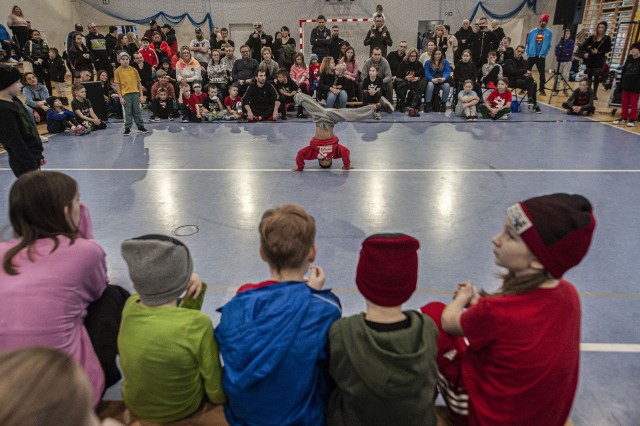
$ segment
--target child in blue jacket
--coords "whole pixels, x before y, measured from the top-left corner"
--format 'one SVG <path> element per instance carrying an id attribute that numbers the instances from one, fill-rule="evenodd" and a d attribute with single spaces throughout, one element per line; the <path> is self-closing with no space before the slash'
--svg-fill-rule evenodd
<path id="1" fill-rule="evenodd" d="M 46 120 L 47 126 L 47 131 L 52 134 L 61 133 L 68 129 L 71 129 L 74 135 L 82 135 L 91 132 L 91 130 L 86 128 L 79 123 L 74 112 L 64 108 L 59 97 L 55 96 L 51 96 L 45 101 L 50 107 L 47 112 Z"/>

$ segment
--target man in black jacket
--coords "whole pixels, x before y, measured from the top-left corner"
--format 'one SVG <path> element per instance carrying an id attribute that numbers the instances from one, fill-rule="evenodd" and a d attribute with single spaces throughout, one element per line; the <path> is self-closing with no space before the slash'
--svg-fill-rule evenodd
<path id="1" fill-rule="evenodd" d="M 387 47 L 392 46 L 393 42 L 387 28 L 384 24 L 384 17 L 379 14 L 374 17 L 374 25 L 368 33 L 364 41 L 364 46 L 370 46 L 370 56 L 376 47 L 380 48 L 383 57 L 387 57 Z"/>
<path id="2" fill-rule="evenodd" d="M 88 26 L 89 33 L 85 36 L 87 47 L 94 58 L 94 64 L 96 71 L 102 70 L 106 70 L 111 78 L 113 75 L 113 70 L 110 65 L 109 56 L 109 51 L 107 48 L 107 41 L 105 37 L 98 32 L 97 25 L 94 23 L 89 23 Z"/>
<path id="3" fill-rule="evenodd" d="M 250 85 L 242 99 L 242 104 L 247 114 L 247 119 L 249 122 L 269 120 L 277 122 L 280 103 L 275 87 L 266 81 L 266 74 L 264 69 L 258 69 L 255 73 L 255 83 Z"/>
<path id="4" fill-rule="evenodd" d="M 329 54 L 333 57 L 336 64 L 338 63 L 341 52 L 341 46 L 344 41 L 339 35 L 339 29 L 338 25 L 332 25 L 331 36 L 329 50 Z"/>
<path id="5" fill-rule="evenodd" d="M 329 55 L 329 48 L 331 44 L 331 33 L 329 29 L 325 27 L 326 19 L 322 14 L 317 17 L 317 27 L 311 30 L 310 42 L 312 46 L 312 53 L 317 55 L 318 59 L 318 63 L 322 63 L 323 58 Z"/>
<path id="6" fill-rule="evenodd" d="M 263 29 L 263 25 L 261 21 L 255 21 L 257 22 L 253 25 L 254 31 L 246 42 L 245 44 L 251 48 L 251 57 L 259 63 L 262 61 L 262 56 L 261 52 L 262 48 L 267 47 L 272 48 L 273 41 L 273 37 L 265 33 Z"/>
<path id="7" fill-rule="evenodd" d="M 528 102 L 535 113 L 541 114 L 542 112 L 537 103 L 536 93 L 537 91 L 537 84 L 531 75 L 531 71 L 527 69 L 527 63 L 523 57 L 525 51 L 525 47 L 519 44 L 514 51 L 514 56 L 507 59 L 504 64 L 503 69 L 504 75 L 508 78 L 512 88 L 517 88 L 527 90 Z"/>
<path id="8" fill-rule="evenodd" d="M 458 42 L 458 48 L 455 52 L 454 61 L 456 64 L 460 59 L 462 52 L 467 49 L 471 50 L 471 39 L 474 33 L 472 28 L 471 28 L 469 20 L 465 19 L 462 24 L 462 27 L 454 34 Z"/>
<path id="9" fill-rule="evenodd" d="M 489 29 L 487 18 L 483 17 L 479 19 L 479 30 L 472 35 L 471 40 L 471 47 L 472 57 L 477 69 L 481 70 L 483 64 L 487 63 L 487 56 L 490 51 L 494 51 L 497 49 L 499 42 L 495 34 Z M 481 78 L 481 73 L 478 74 Z"/>

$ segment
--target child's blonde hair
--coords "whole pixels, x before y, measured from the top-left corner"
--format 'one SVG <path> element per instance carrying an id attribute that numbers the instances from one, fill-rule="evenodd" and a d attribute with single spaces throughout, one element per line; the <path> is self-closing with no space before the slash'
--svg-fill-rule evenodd
<path id="1" fill-rule="evenodd" d="M 335 70 L 335 75 L 339 77 L 343 77 L 345 75 L 346 67 L 344 64 L 340 63 L 336 65 Z"/>
<path id="2" fill-rule="evenodd" d="M 276 208 L 267 210 L 263 215 L 259 227 L 261 252 L 269 265 L 279 272 L 283 269 L 295 269 L 305 264 L 314 245 L 316 232 L 316 220 L 297 204 L 287 204 Z"/>

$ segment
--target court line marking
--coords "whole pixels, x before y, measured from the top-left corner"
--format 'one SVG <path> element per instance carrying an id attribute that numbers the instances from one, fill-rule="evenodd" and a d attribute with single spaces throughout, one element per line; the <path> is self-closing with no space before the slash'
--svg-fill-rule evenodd
<path id="1" fill-rule="evenodd" d="M 632 173 L 630 174 L 640 173 L 640 169 L 533 169 L 440 169 L 435 168 L 431 169 L 352 169 L 348 171 L 334 170 L 345 173 L 369 173 L 373 172 L 392 173 Z M 131 171 L 138 172 L 142 171 L 149 172 L 272 172 L 286 172 L 293 173 L 289 168 L 281 169 L 253 169 L 249 168 L 245 169 L 231 168 L 226 169 L 220 168 L 60 168 L 46 167 L 44 171 L 77 171 L 116 172 Z M 320 169 L 306 169 L 305 173 L 313 172 L 326 173 L 331 171 Z M 11 171 L 11 168 L 0 168 L 0 171 Z"/>
<path id="2" fill-rule="evenodd" d="M 640 353 L 640 344 L 624 344 L 602 343 L 580 343 L 580 350 L 584 352 L 599 352 L 622 353 Z"/>

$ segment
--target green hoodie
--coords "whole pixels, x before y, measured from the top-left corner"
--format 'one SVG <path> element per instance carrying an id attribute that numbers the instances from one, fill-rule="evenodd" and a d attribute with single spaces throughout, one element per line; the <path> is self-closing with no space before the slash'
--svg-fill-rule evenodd
<path id="1" fill-rule="evenodd" d="M 404 312 L 411 320 L 411 326 L 401 330 L 379 332 L 366 325 L 364 313 L 338 320 L 332 326 L 329 333 L 330 359 L 329 371 L 337 386 L 330 396 L 328 420 L 328 426 L 386 426 L 390 425 L 417 426 L 436 425 L 436 415 L 433 401 L 437 376 L 436 353 L 437 328 L 431 319 L 415 311 Z"/>

